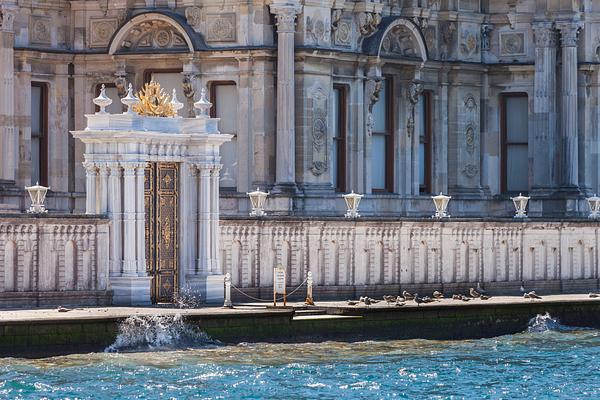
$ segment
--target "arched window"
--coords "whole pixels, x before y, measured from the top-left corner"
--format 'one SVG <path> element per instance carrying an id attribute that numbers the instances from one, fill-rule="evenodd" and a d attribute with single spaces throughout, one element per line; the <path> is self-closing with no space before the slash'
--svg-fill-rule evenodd
<path id="1" fill-rule="evenodd" d="M 332 166 L 331 173 L 333 186 L 337 192 L 346 192 L 346 148 L 347 134 L 346 130 L 347 124 L 347 86 L 334 84 L 333 89 L 333 120 L 332 132 L 333 138 L 332 160 L 331 164 Z"/>
<path id="2" fill-rule="evenodd" d="M 432 150 L 432 93 L 429 91 L 424 91 L 419 97 L 418 107 L 417 107 L 419 122 L 418 126 L 419 134 L 419 152 L 418 156 L 419 174 L 419 192 L 426 194 L 431 193 Z"/>
<path id="3" fill-rule="evenodd" d="M 223 144 L 220 151 L 221 157 L 221 162 L 223 166 L 220 179 L 220 187 L 226 189 L 237 190 L 237 170 L 238 166 L 237 147 L 237 128 L 238 124 L 237 113 L 237 88 L 235 82 L 231 81 L 214 81 L 209 83 L 210 89 L 210 96 L 213 106 L 211 110 L 211 117 L 216 118 L 220 118 L 219 125 L 220 133 L 230 134 L 234 135 L 231 141 Z"/>

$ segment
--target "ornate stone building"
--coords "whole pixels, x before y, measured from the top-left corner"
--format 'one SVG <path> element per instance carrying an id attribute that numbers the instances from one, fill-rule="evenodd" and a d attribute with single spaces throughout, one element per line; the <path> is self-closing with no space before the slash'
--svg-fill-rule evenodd
<path id="1" fill-rule="evenodd" d="M 187 114 L 201 87 L 208 87 L 221 131 L 235 136 L 222 150 L 221 211 L 227 215 L 244 215 L 249 207 L 245 192 L 258 186 L 272 190 L 268 208 L 284 215 L 341 214 L 344 206 L 338 194 L 351 190 L 367 194 L 362 204 L 364 215 L 429 215 L 431 193 L 443 191 L 453 196 L 451 211 L 462 216 L 508 215 L 512 207 L 508 198 L 511 193 L 526 192 L 532 196 L 531 215 L 576 215 L 584 212 L 583 197 L 599 190 L 598 101 L 599 94 L 600 30 L 600 3 L 592 1 L 475 0 L 321 1 L 279 0 L 246 3 L 202 0 L 3 0 L 1 6 L 0 72 L 2 76 L 0 198 L 5 208 L 25 209 L 23 186 L 37 180 L 50 186 L 49 209 L 81 212 L 84 208 L 85 172 L 80 166 L 84 146 L 67 132 L 84 127 L 83 115 L 90 112 L 101 83 L 115 101 L 130 81 L 136 89 L 153 78 L 185 100 Z M 114 101 L 113 113 L 122 105 Z"/>
<path id="2" fill-rule="evenodd" d="M 250 2 L 199 0 L 1 0 L 0 9 L 0 210 L 23 210 L 29 205 L 23 187 L 37 181 L 51 187 L 46 204 L 53 213 L 83 213 L 86 209 L 86 189 L 113 182 L 138 200 L 113 213 L 110 190 L 87 198 L 87 213 L 98 210 L 112 221 L 110 244 L 106 244 L 106 223 L 89 216 L 79 222 L 83 228 L 71 232 L 57 221 L 41 224 L 5 219 L 0 229 L 0 289 L 24 290 L 40 280 L 32 272 L 46 253 L 51 255 L 56 273 L 47 290 L 82 287 L 98 298 L 115 289 L 113 277 L 133 271 L 132 256 L 153 248 L 119 242 L 119 220 L 141 236 L 142 221 L 155 209 L 139 203 L 143 176 L 145 192 L 157 183 L 164 165 L 146 166 L 145 161 L 178 163 L 192 155 L 184 145 L 173 146 L 158 136 L 155 146 L 133 148 L 134 137 L 153 136 L 156 127 L 100 145 L 84 128 L 102 84 L 113 101 L 107 110 L 114 115 L 124 112 L 120 100 L 130 82 L 136 90 L 154 79 L 185 104 L 180 114 L 193 118 L 202 88 L 207 88 L 214 118 L 220 118 L 219 130 L 233 138 L 221 146 L 220 158 L 194 176 L 221 196 L 219 206 L 209 207 L 204 191 L 196 196 L 179 183 L 168 183 L 177 197 L 180 188 L 194 211 L 178 210 L 191 226 L 203 226 L 197 241 L 178 230 L 182 245 L 179 261 L 185 274 L 232 272 L 234 284 L 257 289 L 271 285 L 270 267 L 285 265 L 290 284 L 299 284 L 310 269 L 318 285 L 335 286 L 340 294 L 363 285 L 467 285 L 474 282 L 498 282 L 499 287 L 519 287 L 524 280 L 540 281 L 555 289 L 598 286 L 598 230 L 595 223 L 577 221 L 520 223 L 473 220 L 440 224 L 422 220 L 388 223 L 392 217 L 432 215 L 431 193 L 450 193 L 452 217 L 511 217 L 513 208 L 509 196 L 522 192 L 531 195 L 529 214 L 540 217 L 575 217 L 587 214 L 585 197 L 599 190 L 600 2 L 593 0 L 270 0 Z M 147 155 L 127 179 L 113 179 L 108 164 L 83 165 L 86 144 L 105 154 Z M 268 213 L 294 217 L 248 223 L 249 202 L 245 193 L 258 186 L 270 190 Z M 351 190 L 365 194 L 360 213 L 371 218 L 359 223 L 333 221 L 346 210 L 340 195 Z M 221 244 L 194 245 L 209 237 L 215 239 L 220 228 Z M 172 176 L 178 179 L 181 166 L 172 166 Z M 125 245 L 130 258 L 116 253 Z M 35 246 L 37 231 L 46 233 Z M 36 245 L 46 252 L 34 257 Z M 147 197 L 156 207 L 159 197 Z M 95 239 L 99 248 L 85 245 Z M 79 276 L 82 264 L 89 272 Z M 219 207 L 223 225 L 218 228 Z M 124 259 L 130 267 L 118 267 Z"/>

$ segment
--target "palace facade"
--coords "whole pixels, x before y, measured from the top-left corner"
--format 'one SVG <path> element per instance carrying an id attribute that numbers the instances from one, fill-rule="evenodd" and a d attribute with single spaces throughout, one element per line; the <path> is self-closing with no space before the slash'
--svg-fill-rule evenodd
<path id="1" fill-rule="evenodd" d="M 220 118 L 220 130 L 235 137 L 222 148 L 221 211 L 223 215 L 245 215 L 250 207 L 245 193 L 259 187 L 272 191 L 267 208 L 278 214 L 312 215 L 340 215 L 345 209 L 339 194 L 351 191 L 367 194 L 360 206 L 364 215 L 421 216 L 432 214 L 431 194 L 442 192 L 452 195 L 451 210 L 456 216 L 509 216 L 513 207 L 508 197 L 521 192 L 531 195 L 530 214 L 540 216 L 584 215 L 587 211 L 584 197 L 598 191 L 599 181 L 600 3 L 589 0 L 532 1 L 446 0 L 356 1 L 343 0 L 242 2 L 199 0 L 90 0 L 86 1 L 2 0 L 1 11 L 0 71 L 2 78 L 0 109 L 0 201 L 7 209 L 24 209 L 28 206 L 23 187 L 37 181 L 51 187 L 47 206 L 54 211 L 79 212 L 84 210 L 85 172 L 81 166 L 84 145 L 68 133 L 85 127 L 84 115 L 94 111 L 92 101 L 103 83 L 113 101 L 111 112 L 119 112 L 128 82 L 136 89 L 154 79 L 185 103 L 184 113 L 191 116 L 201 88 L 209 88 L 213 116 Z"/>

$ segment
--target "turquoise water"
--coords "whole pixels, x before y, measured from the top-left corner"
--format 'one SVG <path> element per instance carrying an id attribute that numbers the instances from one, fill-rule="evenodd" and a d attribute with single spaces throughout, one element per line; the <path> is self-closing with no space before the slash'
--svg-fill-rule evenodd
<path id="1" fill-rule="evenodd" d="M 36 360 L 14 359 L 0 359 L 0 398 L 97 399 L 137 398 L 142 399 L 185 399 L 189 398 L 222 399 L 317 399 L 456 398 L 482 399 L 549 398 L 600 398 L 600 331 L 563 327 L 548 317 L 541 317 L 531 323 L 527 332 L 490 339 L 459 341 L 438 341 L 414 340 L 346 343 L 332 342 L 296 344 L 243 344 L 232 346 L 212 344 L 198 335 L 197 340 L 203 344 L 193 349 L 177 348 L 189 345 L 189 332 L 180 333 L 183 324 L 177 323 L 173 331 L 162 328 L 143 338 L 122 337 L 112 349 L 122 353 L 99 353 L 58 357 Z M 124 336 L 140 334 L 131 330 L 124 330 Z M 122 352 L 133 347 L 147 351 Z"/>

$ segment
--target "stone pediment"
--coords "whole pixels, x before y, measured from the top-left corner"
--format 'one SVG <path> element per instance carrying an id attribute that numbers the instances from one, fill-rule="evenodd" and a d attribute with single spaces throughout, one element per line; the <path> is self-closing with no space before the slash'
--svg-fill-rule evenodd
<path id="1" fill-rule="evenodd" d="M 150 51 L 154 52 L 159 51 L 189 51 L 186 41 L 180 33 L 171 25 L 165 21 L 157 20 L 151 20 L 139 23 L 130 29 L 127 36 L 121 41 L 120 52 L 137 52 Z"/>
<path id="2" fill-rule="evenodd" d="M 362 46 L 363 50 L 366 54 L 387 57 L 411 58 L 426 61 L 428 57 L 426 44 L 422 34 L 418 26 L 408 19 L 401 17 L 388 16 L 383 18 L 378 31 L 372 36 L 365 39 Z"/>
<path id="3" fill-rule="evenodd" d="M 146 12 L 135 16 L 121 26 L 113 36 L 110 42 L 109 54 L 146 53 L 185 52 L 192 52 L 196 50 L 206 49 L 203 39 L 185 21 L 183 17 L 175 13 L 159 12 Z"/>

